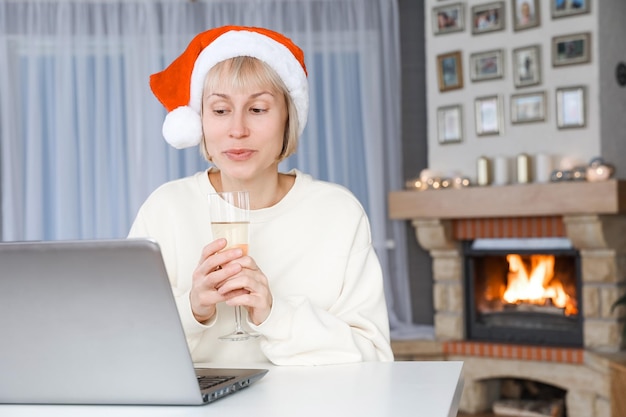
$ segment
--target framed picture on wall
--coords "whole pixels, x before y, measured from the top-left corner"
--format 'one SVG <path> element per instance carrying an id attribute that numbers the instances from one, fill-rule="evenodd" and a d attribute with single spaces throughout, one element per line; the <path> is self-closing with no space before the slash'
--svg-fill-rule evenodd
<path id="1" fill-rule="evenodd" d="M 503 78 L 503 53 L 502 49 L 494 50 L 470 54 L 470 76 L 472 81 L 479 81 Z"/>
<path id="2" fill-rule="evenodd" d="M 552 63 L 554 67 L 569 65 L 580 64 L 590 62 L 590 50 L 591 46 L 590 37 L 590 32 L 575 34 L 561 36 L 552 37 Z"/>
<path id="3" fill-rule="evenodd" d="M 538 93 L 516 94 L 511 96 L 511 123 L 516 124 L 536 122 L 544 121 L 546 118 L 546 96 L 545 92 L 536 92 Z"/>
<path id="4" fill-rule="evenodd" d="M 461 105 L 451 105 L 447 106 L 439 107 L 437 111 L 438 141 L 440 144 L 457 143 L 462 141 L 463 135 L 463 126 L 462 109 Z"/>
<path id="5" fill-rule="evenodd" d="M 541 83 L 541 53 L 540 45 L 533 45 L 514 49 L 512 60 L 514 85 L 519 88 L 522 87 L 537 85 Z"/>
<path id="6" fill-rule="evenodd" d="M 556 101 L 557 127 L 560 129 L 586 127 L 586 88 L 583 86 L 562 87 L 556 90 Z"/>
<path id="7" fill-rule="evenodd" d="M 501 133 L 502 129 L 502 106 L 500 97 L 496 94 L 491 96 L 480 97 L 475 100 L 475 114 L 476 132 L 478 136 L 493 135 L 497 135 Z"/>
<path id="8" fill-rule="evenodd" d="M 502 30 L 505 28 L 505 20 L 504 11 L 505 5 L 503 1 L 494 2 L 472 6 L 471 11 L 472 33 L 475 34 L 479 34 Z"/>
<path id="9" fill-rule="evenodd" d="M 538 0 L 512 0 L 512 13 L 514 30 L 517 31 L 539 26 L 540 24 L 540 9 Z"/>
<path id="10" fill-rule="evenodd" d="M 437 69 L 439 88 L 441 92 L 463 88 L 462 61 L 461 50 L 448 53 L 437 55 Z"/>
<path id="11" fill-rule="evenodd" d="M 553 18 L 567 17 L 581 14 L 590 13 L 590 4 L 591 0 L 549 0 L 551 5 L 551 13 Z"/>
<path id="12" fill-rule="evenodd" d="M 453 4 L 440 6 L 433 8 L 432 15 L 433 32 L 435 35 L 463 31 L 465 27 L 464 23 L 465 19 L 464 12 L 466 6 L 462 3 L 455 3 Z"/>

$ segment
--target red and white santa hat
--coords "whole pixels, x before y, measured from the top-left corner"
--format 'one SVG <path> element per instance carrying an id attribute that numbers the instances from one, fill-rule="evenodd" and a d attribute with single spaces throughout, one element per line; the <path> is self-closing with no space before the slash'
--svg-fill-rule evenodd
<path id="1" fill-rule="evenodd" d="M 204 81 L 209 70 L 219 62 L 239 56 L 250 56 L 263 61 L 276 71 L 286 85 L 297 111 L 299 126 L 298 135 L 302 133 L 307 120 L 309 103 L 307 75 L 303 51 L 288 38 L 281 34 L 264 28 L 237 26 L 223 26 L 200 33 L 193 38 L 185 51 L 164 70 L 150 76 L 150 87 L 155 95 L 168 111 L 162 130 L 164 137 L 169 144 L 178 149 L 191 147 L 199 144 L 202 139 L 201 106 Z"/>

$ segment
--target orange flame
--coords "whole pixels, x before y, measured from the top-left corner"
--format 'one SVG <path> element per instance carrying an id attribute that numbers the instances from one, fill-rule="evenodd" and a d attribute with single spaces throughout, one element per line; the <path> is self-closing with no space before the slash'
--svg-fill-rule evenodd
<path id="1" fill-rule="evenodd" d="M 506 257 L 509 264 L 508 280 L 508 284 L 503 296 L 504 301 L 512 304 L 523 303 L 528 303 L 541 305 L 545 305 L 550 301 L 552 305 L 561 308 L 565 308 L 565 315 L 577 314 L 577 309 L 575 301 L 566 293 L 560 280 L 553 280 L 555 259 L 554 255 L 540 255 L 536 254 L 531 256 L 530 267 L 530 274 L 520 255 L 516 254 L 510 254 Z"/>

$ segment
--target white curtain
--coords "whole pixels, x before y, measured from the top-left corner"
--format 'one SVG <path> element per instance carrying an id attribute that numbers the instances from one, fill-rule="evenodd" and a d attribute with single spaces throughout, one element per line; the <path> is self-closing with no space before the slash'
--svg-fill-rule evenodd
<path id="1" fill-rule="evenodd" d="M 50 240 L 125 237 L 140 203 L 161 183 L 207 168 L 197 149 L 174 151 L 163 141 L 160 131 L 165 112 L 148 88 L 149 75 L 162 69 L 180 53 L 195 34 L 211 27 L 229 24 L 267 27 L 285 33 L 304 49 L 311 87 L 310 117 L 298 153 L 283 164 L 283 169 L 297 167 L 319 178 L 343 184 L 355 193 L 370 215 L 375 246 L 384 268 L 391 324 L 395 337 L 413 337 L 424 329 L 411 325 L 411 309 L 403 223 L 387 220 L 387 192 L 402 187 L 400 147 L 400 68 L 398 12 L 395 0 L 56 0 L 0 0 L 0 129 L 2 221 L 2 240 Z"/>

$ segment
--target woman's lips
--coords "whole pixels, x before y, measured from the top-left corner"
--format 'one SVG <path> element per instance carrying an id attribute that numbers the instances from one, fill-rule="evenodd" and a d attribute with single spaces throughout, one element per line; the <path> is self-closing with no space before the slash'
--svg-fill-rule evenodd
<path id="1" fill-rule="evenodd" d="M 254 151 L 249 149 L 231 149 L 226 151 L 225 150 L 224 154 L 228 159 L 236 161 L 243 161 L 248 159 L 251 158 L 254 153 Z"/>

